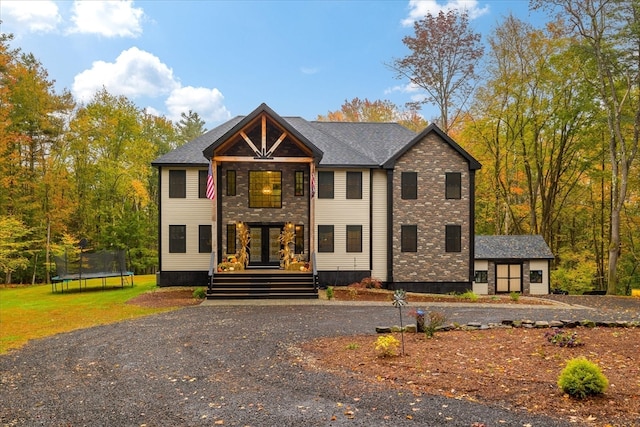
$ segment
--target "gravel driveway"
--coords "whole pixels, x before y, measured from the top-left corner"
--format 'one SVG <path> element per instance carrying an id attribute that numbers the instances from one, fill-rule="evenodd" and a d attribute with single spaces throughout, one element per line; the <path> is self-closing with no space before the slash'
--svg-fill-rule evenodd
<path id="1" fill-rule="evenodd" d="M 370 386 L 323 372 L 302 369 L 298 343 L 318 337 L 350 334 L 373 333 L 375 326 L 395 324 L 399 313 L 389 304 L 279 304 L 271 303 L 254 305 L 206 304 L 120 323 L 71 332 L 32 342 L 23 348 L 0 357 L 0 424 L 26 426 L 314 426 L 322 425 L 377 426 L 401 425 L 440 426 L 511 426 L 576 426 L 565 422 L 465 401 L 424 395 L 416 396 L 389 390 L 372 390 Z M 640 301 L 630 310 L 613 307 L 595 310 L 579 306 L 529 307 L 435 304 L 426 308 L 444 312 L 449 320 L 461 323 L 472 321 L 498 322 L 505 318 L 540 320 L 566 319 L 619 320 L 640 320 Z"/>

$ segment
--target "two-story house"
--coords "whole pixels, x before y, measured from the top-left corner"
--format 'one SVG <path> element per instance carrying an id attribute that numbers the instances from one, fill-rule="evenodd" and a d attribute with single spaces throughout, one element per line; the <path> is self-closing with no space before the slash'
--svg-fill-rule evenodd
<path id="1" fill-rule="evenodd" d="M 281 117 L 264 103 L 248 115 L 236 117 L 154 161 L 159 173 L 160 202 L 159 229 L 159 286 L 207 285 L 213 272 L 212 287 L 225 275 L 239 272 L 217 272 L 218 264 L 238 254 L 247 242 L 247 266 L 243 273 L 257 275 L 282 268 L 282 234 L 287 228 L 292 235 L 291 257 L 307 263 L 321 285 L 345 285 L 366 277 L 374 277 L 392 289 L 437 293 L 462 292 L 472 288 L 474 273 L 474 173 L 482 166 L 434 124 L 417 134 L 395 123 L 360 123 L 308 121 L 299 117 Z M 207 198 L 207 180 L 215 186 L 215 198 Z"/>

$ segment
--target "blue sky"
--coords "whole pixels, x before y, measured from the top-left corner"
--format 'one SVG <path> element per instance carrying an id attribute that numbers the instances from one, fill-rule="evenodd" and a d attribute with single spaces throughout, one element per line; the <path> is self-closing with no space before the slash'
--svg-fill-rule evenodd
<path id="1" fill-rule="evenodd" d="M 489 1 L 473 0 L 439 1 L 396 0 L 382 1 L 266 1 L 59 1 L 1 0 L 0 7 L 1 32 L 14 34 L 12 46 L 34 54 L 56 82 L 56 90 L 69 89 L 78 101 L 87 102 L 104 86 L 112 94 L 125 95 L 140 107 L 173 120 L 190 109 L 203 116 L 209 129 L 233 116 L 248 114 L 263 101 L 282 116 L 301 116 L 310 120 L 337 109 L 351 98 L 388 99 L 400 107 L 420 94 L 408 87 L 407 82 L 395 79 L 392 71 L 385 65 L 407 54 L 401 38 L 413 33 L 412 22 L 428 13 L 436 14 L 441 10 L 466 8 L 473 28 L 486 38 L 497 24 L 510 13 L 537 26 L 540 15 L 528 12 L 528 1 Z M 437 110 L 426 108 L 423 115 L 429 120 Z"/>

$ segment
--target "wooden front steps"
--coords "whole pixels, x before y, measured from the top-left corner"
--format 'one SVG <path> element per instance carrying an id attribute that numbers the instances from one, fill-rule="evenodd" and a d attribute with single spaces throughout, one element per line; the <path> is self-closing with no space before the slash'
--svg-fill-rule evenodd
<path id="1" fill-rule="evenodd" d="M 318 299 L 318 293 L 313 274 L 308 272 L 294 272 L 279 270 L 246 270 L 239 272 L 229 272 L 215 273 L 213 283 L 206 293 L 207 299 Z"/>

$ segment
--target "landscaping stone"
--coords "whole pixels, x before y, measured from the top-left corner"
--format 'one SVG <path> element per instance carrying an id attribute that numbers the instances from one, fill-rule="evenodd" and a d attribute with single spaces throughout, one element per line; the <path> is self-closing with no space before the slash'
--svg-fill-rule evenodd
<path id="1" fill-rule="evenodd" d="M 591 328 L 595 327 L 618 328 L 631 328 L 640 327 L 640 321 L 623 321 L 619 320 L 613 321 L 596 321 L 586 320 L 578 321 L 565 319 L 548 321 L 542 320 L 535 321 L 527 319 L 523 320 L 517 320 L 505 319 L 498 323 L 492 322 L 485 324 L 481 322 L 469 322 L 465 325 L 460 325 L 452 323 L 436 327 L 436 331 L 441 332 L 456 330 L 485 330 L 503 328 L 516 328 L 520 327 L 534 329 L 559 328 L 569 328 L 584 327 Z M 419 330 L 415 324 L 410 324 L 402 327 L 395 325 L 391 327 L 387 326 L 379 326 L 375 327 L 376 333 L 388 333 L 404 331 L 410 333 L 425 332 Z"/>
<path id="2" fill-rule="evenodd" d="M 416 333 L 417 331 L 417 326 L 415 325 L 406 325 L 404 328 L 405 332 L 410 333 Z"/>
<path id="3" fill-rule="evenodd" d="M 565 328 L 574 328 L 580 325 L 578 321 L 570 320 L 561 320 L 562 324 L 563 323 Z"/>

